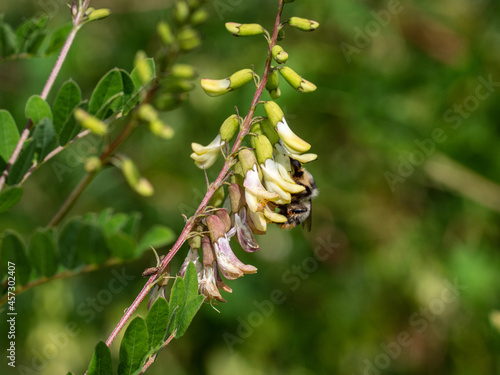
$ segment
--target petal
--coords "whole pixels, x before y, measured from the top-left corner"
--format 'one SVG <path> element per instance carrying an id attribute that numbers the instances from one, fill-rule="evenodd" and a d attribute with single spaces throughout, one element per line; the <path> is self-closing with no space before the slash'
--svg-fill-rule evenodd
<path id="1" fill-rule="evenodd" d="M 266 232 L 267 228 L 267 222 L 264 216 L 263 212 L 253 212 L 250 210 L 247 211 L 249 225 L 253 225 L 255 229 L 263 234 Z"/>
<path id="2" fill-rule="evenodd" d="M 270 200 L 276 200 L 280 197 L 278 194 L 270 192 L 264 188 L 259 178 L 256 165 L 254 165 L 253 169 L 247 171 L 246 176 L 244 181 L 245 193 L 245 197 L 249 208 L 254 212 L 256 212 L 262 209 L 263 203 Z"/>
<path id="3" fill-rule="evenodd" d="M 283 223 L 288 221 L 288 219 L 284 216 L 280 214 L 276 213 L 269 208 L 270 207 L 266 205 L 264 212 L 264 216 L 271 221 L 277 223 Z"/>
<path id="4" fill-rule="evenodd" d="M 297 184 L 292 180 L 284 167 L 282 167 L 280 171 L 280 165 L 271 159 L 267 159 L 264 164 L 261 164 L 261 168 L 264 174 L 264 178 L 265 182 L 273 183 L 277 185 L 281 188 L 288 193 L 296 194 L 301 192 L 305 190 L 305 187 Z M 285 178 L 282 178 L 284 174 Z M 282 198 L 287 199 L 283 197 L 283 195 Z"/>
<path id="5" fill-rule="evenodd" d="M 303 164 L 313 161 L 317 159 L 317 155 L 312 153 L 308 153 L 302 154 L 296 152 L 290 149 L 280 140 L 275 146 L 275 150 L 277 151 L 274 156 L 275 160 L 277 160 L 277 155 L 288 158 L 292 158 L 298 161 Z M 281 159 L 278 163 L 282 164 Z M 291 171 L 291 169 L 288 170 Z"/>
<path id="6" fill-rule="evenodd" d="M 210 96 L 218 96 L 227 93 L 230 89 L 231 82 L 229 78 L 219 80 L 207 79 L 201 79 L 201 85 L 206 94 Z"/>
<path id="7" fill-rule="evenodd" d="M 241 262 L 234 254 L 230 246 L 228 239 L 223 237 L 218 240 L 214 245 L 215 252 L 217 257 L 217 262 L 221 272 L 227 279 L 235 279 L 242 276 L 244 274 L 257 273 L 257 268 L 251 265 L 247 265 Z"/>
<path id="8" fill-rule="evenodd" d="M 237 239 L 240 245 L 245 251 L 249 252 L 253 252 L 259 250 L 259 246 L 255 239 L 255 237 L 248 224 L 246 217 L 246 211 L 243 207 L 239 212 L 235 214 L 234 218 L 235 220 L 235 224 Z"/>
<path id="9" fill-rule="evenodd" d="M 194 152 L 199 155 L 202 155 L 208 152 L 213 152 L 214 150 L 218 150 L 220 151 L 221 146 L 226 142 L 222 141 L 221 140 L 221 136 L 219 133 L 214 140 L 209 144 L 207 146 L 203 146 L 197 143 L 192 143 L 191 146 Z"/>
<path id="10" fill-rule="evenodd" d="M 276 129 L 281 139 L 286 146 L 290 149 L 296 152 L 301 153 L 307 152 L 311 148 L 310 144 L 309 144 L 296 135 L 289 127 L 286 122 L 284 118 L 276 124 Z"/>
<path id="11" fill-rule="evenodd" d="M 206 265 L 203 270 L 202 276 L 199 282 L 199 292 L 206 297 L 205 300 L 208 301 L 215 299 L 221 302 L 226 302 L 219 292 L 217 285 L 216 271 L 213 265 Z"/>

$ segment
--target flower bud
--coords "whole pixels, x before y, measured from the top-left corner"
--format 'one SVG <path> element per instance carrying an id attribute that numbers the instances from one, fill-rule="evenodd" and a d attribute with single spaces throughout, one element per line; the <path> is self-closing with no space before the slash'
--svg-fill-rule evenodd
<path id="1" fill-rule="evenodd" d="M 134 59 L 134 63 L 140 82 L 144 85 L 148 83 L 152 80 L 154 73 L 151 68 L 150 64 L 148 63 L 147 56 L 144 51 L 138 51 Z"/>
<path id="2" fill-rule="evenodd" d="M 223 186 L 221 186 L 215 191 L 209 202 L 210 205 L 216 207 L 220 207 L 224 202 L 225 194 Z"/>
<path id="3" fill-rule="evenodd" d="M 212 245 L 209 238 L 205 236 L 204 235 L 201 239 L 201 244 L 203 256 L 203 264 L 204 266 L 209 265 L 211 266 L 215 260 L 215 257 Z"/>
<path id="4" fill-rule="evenodd" d="M 282 121 L 283 117 L 284 119 L 284 114 L 279 105 L 272 101 L 266 101 L 264 104 L 264 108 L 268 117 L 269 120 L 273 126 L 276 126 L 278 122 Z"/>
<path id="5" fill-rule="evenodd" d="M 265 162 L 268 159 L 272 158 L 273 152 L 273 148 L 268 138 L 264 135 L 254 136 L 253 138 L 255 146 L 255 151 L 258 163 L 261 164 Z"/>
<path id="6" fill-rule="evenodd" d="M 154 193 L 154 189 L 147 179 L 141 177 L 135 165 L 131 159 L 127 158 L 121 162 L 120 167 L 125 178 L 130 187 L 134 190 L 139 194 L 143 196 L 150 196 Z"/>
<path id="7" fill-rule="evenodd" d="M 215 215 L 211 215 L 206 218 L 206 222 L 210 233 L 210 237 L 213 244 L 214 243 L 221 237 L 224 237 L 226 233 L 226 227 L 225 225 L 220 218 Z"/>
<path id="8" fill-rule="evenodd" d="M 101 136 L 105 135 L 108 131 L 106 124 L 97 118 L 91 115 L 81 108 L 77 108 L 74 112 L 74 116 L 76 121 L 83 127 L 89 130 L 93 133 L 97 135 L 101 135 Z"/>
<path id="9" fill-rule="evenodd" d="M 294 133 L 289 127 L 284 118 L 276 125 L 276 130 L 279 136 L 283 143 L 284 147 L 292 153 L 298 153 L 300 154 L 306 152 L 311 148 L 310 144 L 303 140 Z"/>
<path id="10" fill-rule="evenodd" d="M 184 1 L 182 0 L 178 0 L 175 5 L 174 15 L 177 22 L 183 24 L 181 23 L 185 23 L 189 16 L 189 8 L 188 4 Z"/>
<path id="11" fill-rule="evenodd" d="M 269 119 L 266 119 L 261 122 L 261 128 L 263 132 L 269 140 L 272 145 L 276 144 L 279 140 L 279 136 L 275 129 L 275 128 L 271 123 Z"/>
<path id="12" fill-rule="evenodd" d="M 224 223 L 226 232 L 228 232 L 231 228 L 231 221 L 230 217 L 228 213 L 225 209 L 221 209 L 216 211 L 215 215 Z"/>
<path id="13" fill-rule="evenodd" d="M 175 133 L 174 129 L 170 126 L 166 124 L 164 124 L 161 120 L 157 119 L 152 121 L 149 124 L 149 128 L 152 133 L 156 136 L 163 139 L 172 139 Z"/>
<path id="14" fill-rule="evenodd" d="M 280 73 L 287 82 L 295 89 L 300 92 L 304 92 L 305 93 L 315 91 L 317 87 L 312 83 L 304 79 L 299 75 L 295 71 L 288 67 L 284 67 L 280 69 Z"/>
<path id="15" fill-rule="evenodd" d="M 266 86 L 265 86 L 268 91 L 274 90 L 278 88 L 279 84 L 279 78 L 277 70 L 273 70 L 269 75 L 267 79 Z"/>
<path id="16" fill-rule="evenodd" d="M 271 52 L 274 59 L 277 63 L 281 64 L 285 63 L 288 59 L 288 53 L 284 51 L 284 50 L 281 46 L 277 45 L 276 45 L 272 48 Z"/>
<path id="17" fill-rule="evenodd" d="M 93 21 L 103 19 L 108 17 L 111 13 L 110 9 L 106 8 L 102 8 L 100 9 L 93 10 L 90 12 L 87 11 L 88 22 L 89 21 Z"/>
<path id="18" fill-rule="evenodd" d="M 193 49 L 197 47 L 201 44 L 201 40 L 197 32 L 193 29 L 189 27 L 184 27 L 177 35 L 180 49 L 184 51 L 188 51 Z"/>
<path id="19" fill-rule="evenodd" d="M 190 80 L 196 78 L 197 76 L 196 70 L 190 65 L 186 64 L 176 64 L 172 66 L 171 71 L 171 75 L 176 78 L 186 79 Z"/>
<path id="20" fill-rule="evenodd" d="M 197 9 L 191 16 L 190 21 L 192 25 L 198 25 L 204 23 L 208 18 L 208 14 L 206 10 L 202 9 Z"/>
<path id="21" fill-rule="evenodd" d="M 138 115 L 140 119 L 147 122 L 151 122 L 157 120 L 158 118 L 158 114 L 154 107 L 152 105 L 148 104 L 143 104 L 139 107 L 138 111 Z"/>
<path id="22" fill-rule="evenodd" d="M 232 22 L 227 22 L 225 25 L 226 29 L 235 36 L 249 36 L 260 35 L 264 33 L 264 28 L 259 24 L 253 23 L 247 24 L 243 24 Z"/>
<path id="23" fill-rule="evenodd" d="M 97 171 L 101 169 L 102 165 L 100 158 L 96 156 L 90 156 L 85 162 L 85 168 L 86 172 L 91 173 Z"/>
<path id="24" fill-rule="evenodd" d="M 252 81 L 254 74 L 252 70 L 250 69 L 243 69 L 236 72 L 229 77 L 231 90 L 234 90 L 239 88 L 245 85 L 251 81 Z"/>
<path id="25" fill-rule="evenodd" d="M 238 157 L 242 167 L 243 173 L 244 175 L 249 170 L 253 169 L 253 166 L 257 164 L 257 161 L 255 156 L 253 152 L 248 149 L 244 149 L 239 152 Z"/>
<path id="26" fill-rule="evenodd" d="M 159 35 L 163 43 L 167 46 L 168 46 L 172 45 L 174 41 L 174 37 L 171 30 L 169 25 L 165 22 L 164 21 L 160 21 L 157 25 L 157 32 Z"/>
<path id="27" fill-rule="evenodd" d="M 238 116 L 234 115 L 229 116 L 223 123 L 220 128 L 220 131 L 221 139 L 226 141 L 229 142 L 233 137 L 238 130 L 239 128 L 239 120 Z"/>
<path id="28" fill-rule="evenodd" d="M 319 25 L 320 24 L 316 21 L 298 17 L 291 17 L 288 22 L 290 26 L 303 31 L 314 31 Z"/>
<path id="29" fill-rule="evenodd" d="M 200 235 L 195 235 L 197 236 L 190 237 L 188 240 L 188 244 L 190 248 L 195 249 L 199 249 L 201 246 L 201 242 L 202 240 Z"/>
<path id="30" fill-rule="evenodd" d="M 239 184 L 233 183 L 229 185 L 228 190 L 229 197 L 231 206 L 231 211 L 234 213 L 239 212 L 240 209 L 245 206 L 244 192 L 242 188 Z"/>

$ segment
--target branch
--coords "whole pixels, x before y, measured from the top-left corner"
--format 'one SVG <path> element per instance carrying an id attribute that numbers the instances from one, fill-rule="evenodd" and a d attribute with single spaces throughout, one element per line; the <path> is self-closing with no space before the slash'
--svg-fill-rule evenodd
<path id="1" fill-rule="evenodd" d="M 186 224 L 175 244 L 162 261 L 160 271 L 149 279 L 139 294 L 125 313 L 106 341 L 108 348 L 114 340 L 143 300 L 148 294 L 154 281 L 163 273 L 171 259 L 176 254 L 187 239 L 187 237 L 193 228 L 199 215 L 203 213 L 215 191 L 222 185 L 226 178 L 228 172 L 233 163 L 234 155 L 239 149 L 243 139 L 248 133 L 250 129 L 252 119 L 263 92 L 271 67 L 272 56 L 271 51 L 277 40 L 284 0 L 279 0 L 278 10 L 269 47 L 267 58 L 262 79 L 255 93 L 249 110 L 246 116 L 232 148 L 230 155 L 226 160 L 221 171 L 216 179 L 210 186 L 205 196 L 193 216 L 187 220 Z"/>
<path id="2" fill-rule="evenodd" d="M 89 5 L 90 0 L 85 0 L 82 7 L 78 11 L 73 21 L 73 27 L 65 42 L 53 68 L 45 85 L 40 96 L 45 100 L 46 100 L 51 89 L 58 75 L 76 36 L 76 34 L 82 25 L 83 17 Z M 9 174 L 10 170 L 20 155 L 22 148 L 29 136 L 33 123 L 31 119 L 30 119 L 25 127 L 15 148 L 0 178 L 0 191 L 2 190 Z"/>

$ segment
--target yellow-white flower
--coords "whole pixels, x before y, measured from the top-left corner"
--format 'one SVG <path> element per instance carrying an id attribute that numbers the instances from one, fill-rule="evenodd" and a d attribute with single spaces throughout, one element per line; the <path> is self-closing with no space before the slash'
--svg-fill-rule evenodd
<path id="1" fill-rule="evenodd" d="M 290 176 L 289 172 L 284 165 L 280 164 L 272 159 L 267 159 L 261 166 L 264 177 L 264 185 L 268 191 L 278 194 L 280 198 L 274 202 L 278 204 L 286 204 L 291 202 L 291 194 L 296 194 L 302 192 L 305 188 L 304 186 L 296 184 Z"/>
<path id="2" fill-rule="evenodd" d="M 257 165 L 254 165 L 253 168 L 248 170 L 246 174 L 243 186 L 245 187 L 245 199 L 249 209 L 253 212 L 262 211 L 266 205 L 268 201 L 274 201 L 279 199 L 279 194 L 267 191 L 261 183 L 257 169 Z"/>
<path id="3" fill-rule="evenodd" d="M 274 159 L 277 160 L 278 157 L 281 157 L 278 155 L 284 156 L 287 158 L 291 158 L 296 160 L 303 164 L 313 161 L 317 159 L 317 154 L 311 153 L 300 153 L 294 152 L 285 147 L 285 146 L 281 139 L 278 144 L 277 142 L 275 145 Z M 279 163 L 282 164 L 284 163 Z"/>
<path id="4" fill-rule="evenodd" d="M 303 153 L 308 151 L 312 147 L 307 142 L 303 140 L 299 137 L 291 130 L 286 122 L 285 118 L 283 117 L 280 122 L 279 120 L 276 125 L 276 130 L 279 136 L 282 141 L 284 146 L 289 152 L 298 153 Z"/>
<path id="5" fill-rule="evenodd" d="M 201 85 L 206 94 L 210 96 L 219 96 L 224 94 L 230 91 L 231 81 L 228 77 L 224 79 L 217 80 L 211 79 L 201 79 Z"/>
<path id="6" fill-rule="evenodd" d="M 221 141 L 221 135 L 219 134 L 209 145 L 203 146 L 197 143 L 192 143 L 191 146 L 194 152 L 190 156 L 195 162 L 196 166 L 202 169 L 206 169 L 213 165 L 221 152 L 221 147 L 225 146 L 225 141 Z"/>

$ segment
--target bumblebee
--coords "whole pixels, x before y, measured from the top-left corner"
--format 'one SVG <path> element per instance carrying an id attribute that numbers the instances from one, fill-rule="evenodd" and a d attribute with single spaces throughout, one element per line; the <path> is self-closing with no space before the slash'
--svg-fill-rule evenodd
<path id="1" fill-rule="evenodd" d="M 290 158 L 291 161 L 292 173 L 291 177 L 296 183 L 305 187 L 305 190 L 299 193 L 291 195 L 291 202 L 283 205 L 278 205 L 279 213 L 287 218 L 287 222 L 279 224 L 281 228 L 287 229 L 291 229 L 301 224 L 309 231 L 311 230 L 312 218 L 312 198 L 316 197 L 319 192 L 312 174 L 303 167 L 300 162 L 294 159 Z"/>

